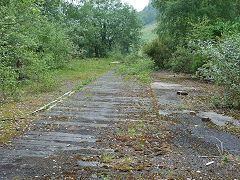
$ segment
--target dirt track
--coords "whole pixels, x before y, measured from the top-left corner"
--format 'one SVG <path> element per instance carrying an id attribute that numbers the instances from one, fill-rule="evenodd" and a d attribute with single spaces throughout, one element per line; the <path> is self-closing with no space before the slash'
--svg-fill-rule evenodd
<path id="1" fill-rule="evenodd" d="M 153 77 L 153 89 L 134 81 L 125 81 L 113 72 L 110 72 L 80 90 L 63 102 L 54 107 L 49 111 L 40 114 L 29 132 L 0 148 L 0 179 L 99 179 L 108 177 L 124 179 L 135 179 L 139 178 L 152 179 L 172 178 L 179 179 L 239 179 L 240 161 L 239 157 L 240 147 L 240 138 L 239 133 L 230 133 L 207 127 L 205 123 L 201 121 L 200 115 L 192 116 L 187 110 L 193 110 L 184 106 L 185 99 L 177 95 L 175 91 L 182 90 L 188 91 L 190 96 L 198 94 L 205 96 L 204 92 L 200 92 L 197 87 L 183 85 L 179 82 L 173 82 L 171 74 L 161 73 Z M 218 147 L 220 147 L 217 137 L 223 143 L 224 155 L 220 155 Z M 214 164 L 205 165 L 213 160 Z M 203 158 L 199 156 L 208 156 Z"/>

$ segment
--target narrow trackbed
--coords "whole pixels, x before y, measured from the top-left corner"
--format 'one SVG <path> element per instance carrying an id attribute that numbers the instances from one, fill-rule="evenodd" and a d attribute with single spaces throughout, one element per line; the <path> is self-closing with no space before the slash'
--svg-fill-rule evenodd
<path id="1" fill-rule="evenodd" d="M 132 82 L 125 82 L 119 77 L 112 72 L 108 72 L 100 78 L 86 86 L 80 90 L 63 102 L 54 107 L 49 111 L 42 113 L 34 123 L 30 131 L 4 146 L 0 147 L 0 179 L 41 179 L 45 178 L 62 179 L 65 177 L 74 177 L 76 179 L 98 179 L 99 175 L 98 173 L 105 169 L 103 164 L 98 161 L 103 153 L 110 153 L 114 151 L 106 143 L 103 143 L 103 139 L 107 136 L 108 132 L 114 127 L 116 122 L 132 121 L 129 119 L 122 118 L 126 112 L 120 113 L 118 107 L 121 106 L 133 106 L 139 101 L 139 97 L 127 96 L 127 91 L 136 91 L 140 89 L 138 85 Z M 146 98 L 141 98 L 142 101 L 147 102 L 150 100 Z M 135 114 L 137 119 L 137 110 L 129 112 Z M 78 170 L 73 172 L 73 168 Z M 78 175 L 73 175 L 73 173 Z"/>

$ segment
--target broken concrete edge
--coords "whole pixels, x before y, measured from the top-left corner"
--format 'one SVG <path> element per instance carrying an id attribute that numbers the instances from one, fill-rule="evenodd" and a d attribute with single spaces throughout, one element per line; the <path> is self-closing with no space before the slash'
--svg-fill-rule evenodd
<path id="1" fill-rule="evenodd" d="M 168 113 L 166 111 L 166 114 L 163 110 L 162 113 L 160 109 L 159 113 L 160 115 L 167 116 L 171 114 L 178 113 L 184 113 L 188 114 L 192 116 L 197 116 L 204 122 L 210 122 L 211 120 L 211 118 L 207 116 L 206 116 L 198 115 L 200 114 L 195 111 L 192 111 L 184 110 L 181 112 L 177 111 L 173 112 L 175 111 Z"/>
<path id="2" fill-rule="evenodd" d="M 31 113 L 33 115 L 39 112 L 49 109 L 53 108 L 58 102 L 62 101 L 63 98 L 71 95 L 76 92 L 74 91 L 70 91 L 68 92 L 63 95 L 59 97 L 55 100 L 40 108 Z"/>

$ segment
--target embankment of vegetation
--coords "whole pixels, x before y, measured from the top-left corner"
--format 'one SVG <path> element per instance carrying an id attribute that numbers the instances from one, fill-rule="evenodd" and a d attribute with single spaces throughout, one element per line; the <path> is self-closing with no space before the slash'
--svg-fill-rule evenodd
<path id="1" fill-rule="evenodd" d="M 221 85 L 222 91 L 217 92 L 214 100 L 216 107 L 240 109 L 240 54 L 239 50 L 240 46 L 240 25 L 239 6 L 235 0 L 223 1 L 216 1 L 210 0 L 206 1 L 190 0 L 179 0 L 173 1 L 169 0 L 165 1 L 161 0 L 153 0 L 152 5 L 159 10 L 158 26 L 156 30 L 158 37 L 150 42 L 146 43 L 143 48 L 143 52 L 152 58 L 159 68 L 166 68 L 178 72 L 190 73 L 201 79 L 213 82 L 217 85 Z"/>

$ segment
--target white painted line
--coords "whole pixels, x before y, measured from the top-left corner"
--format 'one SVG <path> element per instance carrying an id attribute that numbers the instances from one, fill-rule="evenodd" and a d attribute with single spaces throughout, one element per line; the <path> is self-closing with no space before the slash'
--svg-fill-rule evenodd
<path id="1" fill-rule="evenodd" d="M 35 111 L 30 114 L 36 114 L 34 113 L 40 112 L 47 109 L 51 109 L 51 108 L 55 107 L 58 102 L 62 101 L 62 100 L 64 97 L 72 95 L 72 94 L 76 92 L 74 91 L 70 91 L 68 92 L 63 95 L 59 97 L 55 100 L 42 107 Z"/>

